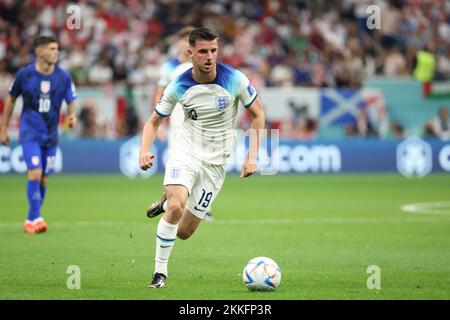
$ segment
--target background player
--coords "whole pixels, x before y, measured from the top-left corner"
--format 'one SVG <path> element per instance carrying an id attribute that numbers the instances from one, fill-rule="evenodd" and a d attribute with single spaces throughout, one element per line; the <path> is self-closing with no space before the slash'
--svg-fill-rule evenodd
<path id="1" fill-rule="evenodd" d="M 189 35 L 196 28 L 188 26 L 180 30 L 177 34 L 177 49 L 178 53 L 177 58 L 169 60 L 163 63 L 160 69 L 160 77 L 154 94 L 152 106 L 156 106 L 158 103 L 167 85 L 177 77 L 187 70 L 192 67 L 192 63 L 187 51 Z M 175 131 L 181 128 L 184 120 L 184 113 L 181 105 L 177 104 L 174 109 L 172 114 L 168 122 L 169 123 L 168 142 L 170 147 Z M 162 125 L 159 130 L 163 129 Z"/>
<path id="2" fill-rule="evenodd" d="M 64 99 L 68 106 L 68 123 L 70 128 L 75 128 L 77 121 L 74 101 L 76 97 L 76 90 L 69 74 L 61 69 L 57 64 L 59 49 L 55 38 L 47 36 L 39 36 L 34 41 L 33 45 L 37 61 L 19 70 L 9 91 L 9 95 L 6 100 L 4 114 L 0 129 L 0 142 L 5 145 L 9 145 L 9 136 L 7 130 L 17 97 L 22 95 L 23 101 L 23 106 L 20 119 L 19 139 L 23 149 L 23 158 L 27 166 L 27 194 L 29 205 L 29 213 L 24 225 L 24 231 L 28 233 L 35 233 L 46 232 L 48 227 L 43 218 L 40 210 L 45 198 L 48 176 L 54 169 L 58 139 L 58 129 L 60 110 Z"/>
<path id="3" fill-rule="evenodd" d="M 150 118 L 146 123 L 143 130 L 139 162 L 141 169 L 146 170 L 152 166 L 154 155 L 149 151 L 154 141 L 158 129 L 164 118 L 170 115 L 177 103 L 182 104 L 186 118 L 181 131 L 176 134 L 173 146 L 169 152 L 164 181 L 165 190 L 167 195 L 167 208 L 157 227 L 157 240 L 155 260 L 155 271 L 150 287 L 155 288 L 165 287 L 168 273 L 167 266 L 170 253 L 176 238 L 187 239 L 193 234 L 204 217 L 206 212 L 218 194 L 224 181 L 226 161 L 233 151 L 236 137 L 236 123 L 238 100 L 242 103 L 253 117 L 251 128 L 255 134 L 250 135 L 250 148 L 241 171 L 241 177 L 247 177 L 256 172 L 256 162 L 261 129 L 264 129 L 265 119 L 264 111 L 255 90 L 250 84 L 246 76 L 228 65 L 216 64 L 218 51 L 218 35 L 215 31 L 205 28 L 197 28 L 190 34 L 188 52 L 194 66 L 169 84 Z"/>
<path id="4" fill-rule="evenodd" d="M 157 105 L 167 85 L 188 69 L 192 68 L 192 61 L 188 54 L 189 40 L 189 35 L 195 28 L 191 26 L 188 26 L 181 29 L 177 34 L 178 41 L 177 44 L 178 55 L 176 59 L 171 59 L 162 64 L 160 71 L 160 78 L 154 95 L 153 106 Z M 171 114 L 170 119 L 168 119 L 168 130 L 167 135 L 168 147 L 170 150 L 176 132 L 181 129 L 185 118 L 183 107 L 178 103 Z M 158 205 L 161 200 L 160 201 L 152 203 L 148 209 L 147 213 L 149 217 L 154 217 L 156 212 L 162 213 L 162 210 L 158 210 Z M 207 211 L 204 220 L 207 221 L 213 221 L 213 214 L 209 211 Z M 157 136 L 159 137 L 163 136 L 163 126 L 160 125 Z M 165 199 L 166 195 L 164 193 L 162 199 Z"/>

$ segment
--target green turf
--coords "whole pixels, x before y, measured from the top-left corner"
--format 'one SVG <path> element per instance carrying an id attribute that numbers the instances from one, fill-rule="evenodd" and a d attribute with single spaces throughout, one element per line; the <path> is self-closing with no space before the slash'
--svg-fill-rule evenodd
<path id="1" fill-rule="evenodd" d="M 446 175 L 429 176 L 421 180 L 410 180 L 397 175 L 347 175 L 259 176 L 244 180 L 229 175 L 214 205 L 215 222 L 202 224 L 190 240 L 176 240 L 169 267 L 169 287 L 161 290 L 147 289 L 153 267 L 156 221 L 145 218 L 145 209 L 149 202 L 160 197 L 162 177 L 156 176 L 146 180 L 131 180 L 118 176 L 51 176 L 43 213 L 49 225 L 49 233 L 29 236 L 21 231 L 27 208 L 24 176 L 0 176 L 0 299 L 450 299 L 450 207 L 441 215 L 404 213 L 399 209 L 404 204 L 421 202 L 450 201 L 450 177 Z M 282 270 L 282 281 L 277 291 L 270 293 L 250 293 L 242 283 L 241 272 L 248 259 L 261 255 L 270 257 L 278 262 Z M 81 290 L 67 290 L 67 267 L 75 264 L 81 268 Z M 381 269 L 381 290 L 369 290 L 366 285 L 369 265 L 378 265 Z"/>

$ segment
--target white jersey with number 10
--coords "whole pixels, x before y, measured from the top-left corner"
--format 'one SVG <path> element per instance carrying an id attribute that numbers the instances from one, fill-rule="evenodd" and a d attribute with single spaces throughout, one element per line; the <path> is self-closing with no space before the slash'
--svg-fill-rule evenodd
<path id="1" fill-rule="evenodd" d="M 247 77 L 239 71 L 228 65 L 217 63 L 217 77 L 211 83 L 197 83 L 192 76 L 192 68 L 188 69 L 168 85 L 162 97 L 155 110 L 162 117 L 171 115 L 177 103 L 181 104 L 185 116 L 185 120 L 181 129 L 176 134 L 171 150 L 179 150 L 208 163 L 218 165 L 224 165 L 234 149 L 236 136 L 236 122 L 239 100 L 247 109 L 257 97 L 256 90 L 251 86 Z"/>

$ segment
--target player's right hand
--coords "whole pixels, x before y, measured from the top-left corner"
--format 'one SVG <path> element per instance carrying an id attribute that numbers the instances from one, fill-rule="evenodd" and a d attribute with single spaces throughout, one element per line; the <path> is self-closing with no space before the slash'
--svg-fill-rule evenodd
<path id="1" fill-rule="evenodd" d="M 145 171 L 149 169 L 153 166 L 153 162 L 154 154 L 148 151 L 145 152 L 140 154 L 139 159 L 139 165 L 141 169 Z"/>
<path id="2" fill-rule="evenodd" d="M 0 143 L 3 145 L 8 146 L 9 144 L 9 136 L 7 132 L 7 131 L 0 130 Z"/>

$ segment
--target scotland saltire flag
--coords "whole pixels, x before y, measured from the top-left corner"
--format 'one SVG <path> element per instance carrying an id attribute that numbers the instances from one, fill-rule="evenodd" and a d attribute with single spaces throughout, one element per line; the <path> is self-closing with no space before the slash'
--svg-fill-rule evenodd
<path id="1" fill-rule="evenodd" d="M 371 122 L 377 122 L 378 118 L 385 113 L 385 105 L 382 92 L 378 90 L 369 88 L 365 88 L 360 90 L 352 89 L 325 89 L 321 90 L 320 99 L 320 119 L 321 125 L 347 124 L 356 120 L 358 115 L 358 109 L 364 108 Z"/>

